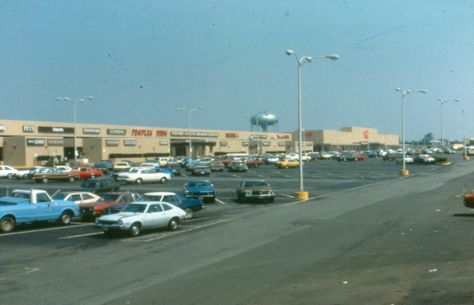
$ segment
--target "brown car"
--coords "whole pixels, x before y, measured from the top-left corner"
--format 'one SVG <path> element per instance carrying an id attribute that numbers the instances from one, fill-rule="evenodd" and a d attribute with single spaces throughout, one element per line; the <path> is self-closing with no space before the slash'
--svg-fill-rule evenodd
<path id="1" fill-rule="evenodd" d="M 132 202 L 137 201 L 141 201 L 142 197 L 140 194 L 131 192 L 111 192 L 102 194 L 102 199 L 99 201 L 94 203 L 81 205 L 80 209 L 81 213 L 81 218 L 84 220 L 93 219 L 101 216 L 107 209 L 118 206 L 124 206 Z"/>
<path id="2" fill-rule="evenodd" d="M 66 171 L 60 168 L 44 168 L 46 169 L 40 171 L 33 175 L 32 179 L 36 182 L 48 183 L 50 181 L 66 181 L 73 182 L 77 180 L 79 180 L 79 175 L 75 172 L 70 171 Z"/>

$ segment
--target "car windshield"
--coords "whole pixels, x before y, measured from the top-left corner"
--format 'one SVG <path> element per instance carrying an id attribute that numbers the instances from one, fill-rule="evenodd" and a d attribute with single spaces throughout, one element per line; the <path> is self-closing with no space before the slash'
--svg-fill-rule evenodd
<path id="1" fill-rule="evenodd" d="M 132 203 L 127 205 L 121 210 L 124 212 L 141 213 L 145 212 L 146 206 L 145 204 L 136 204 Z"/>
<path id="2" fill-rule="evenodd" d="M 189 187 L 207 187 L 211 185 L 211 183 L 203 181 L 197 181 L 193 182 L 188 182 L 187 185 Z"/>
<path id="3" fill-rule="evenodd" d="M 107 201 L 116 201 L 120 196 L 120 194 L 105 194 L 101 196 L 102 200 Z"/>
<path id="4" fill-rule="evenodd" d="M 160 195 L 145 195 L 147 194 L 143 195 L 143 201 L 161 201 L 162 196 Z"/>
<path id="5" fill-rule="evenodd" d="M 244 183 L 244 186 L 247 187 L 260 187 L 267 186 L 267 183 L 262 181 L 248 181 Z"/>
<path id="6" fill-rule="evenodd" d="M 67 195 L 67 193 L 58 193 L 54 195 L 53 198 L 54 199 L 63 200 Z"/>

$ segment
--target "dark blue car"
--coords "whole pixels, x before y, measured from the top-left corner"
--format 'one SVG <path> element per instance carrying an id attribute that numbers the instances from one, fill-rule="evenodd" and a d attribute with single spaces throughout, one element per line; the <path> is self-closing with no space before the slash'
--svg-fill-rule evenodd
<path id="1" fill-rule="evenodd" d="M 184 193 L 186 197 L 192 198 L 196 198 L 200 199 L 204 202 L 215 202 L 215 189 L 213 184 L 208 180 L 192 180 L 187 182 L 184 186 Z"/>

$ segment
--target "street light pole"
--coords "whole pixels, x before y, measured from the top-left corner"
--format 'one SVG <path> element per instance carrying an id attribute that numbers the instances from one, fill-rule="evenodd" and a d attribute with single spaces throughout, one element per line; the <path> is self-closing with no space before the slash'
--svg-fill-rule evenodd
<path id="1" fill-rule="evenodd" d="M 87 100 L 92 100 L 95 98 L 92 96 L 88 96 L 83 98 L 77 99 L 72 99 L 69 97 L 57 97 L 56 99 L 57 101 L 61 101 L 72 102 L 73 104 L 73 131 L 74 129 L 73 137 L 74 153 L 73 151 L 74 157 L 74 161 L 77 161 L 78 154 L 77 145 L 77 133 L 76 129 L 77 119 L 77 103 L 83 103 Z"/>
<path id="2" fill-rule="evenodd" d="M 396 91 L 401 93 L 401 106 L 402 128 L 401 134 L 402 138 L 402 169 L 400 173 L 403 176 L 409 176 L 409 172 L 407 168 L 406 167 L 406 162 L 405 158 L 406 154 L 405 143 L 405 126 L 404 109 L 404 105 L 405 97 L 413 91 L 409 90 L 403 90 L 400 88 L 395 88 Z M 428 90 L 418 90 L 418 91 L 415 92 L 426 94 Z"/>
<path id="3" fill-rule="evenodd" d="M 297 98 L 298 123 L 299 159 L 299 192 L 296 192 L 296 197 L 299 199 L 308 199 L 308 192 L 304 191 L 303 171 L 302 152 L 303 148 L 302 137 L 302 116 L 301 87 L 301 67 L 306 63 L 310 62 L 314 59 L 324 58 L 333 60 L 337 60 L 340 56 L 336 54 L 329 54 L 329 55 L 313 57 L 307 56 L 298 57 L 294 51 L 289 49 L 285 51 L 288 56 L 294 55 L 297 61 L 297 87 L 298 91 Z"/>
<path id="4" fill-rule="evenodd" d="M 192 158 L 193 155 L 192 150 L 192 142 L 191 123 L 191 114 L 192 112 L 196 112 L 203 109 L 203 107 L 201 106 L 194 108 L 189 105 L 186 107 L 176 108 L 177 111 L 187 111 L 188 126 L 189 144 L 189 158 Z"/>
<path id="5" fill-rule="evenodd" d="M 440 102 L 441 109 L 440 116 L 441 134 L 441 147 L 442 149 L 445 145 L 444 132 L 444 126 L 443 122 L 444 120 L 443 109 L 443 105 L 448 102 L 451 101 L 445 98 L 438 97 L 438 101 Z M 458 99 L 454 99 L 453 102 L 459 102 L 459 100 Z"/>

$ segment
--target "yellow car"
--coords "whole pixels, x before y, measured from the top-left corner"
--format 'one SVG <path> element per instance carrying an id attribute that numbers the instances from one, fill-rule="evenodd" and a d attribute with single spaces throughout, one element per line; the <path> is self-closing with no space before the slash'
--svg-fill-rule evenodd
<path id="1" fill-rule="evenodd" d="M 286 159 L 276 162 L 275 165 L 279 168 L 294 168 L 299 167 L 300 164 L 298 160 L 291 160 Z"/>

